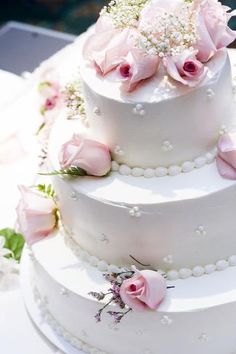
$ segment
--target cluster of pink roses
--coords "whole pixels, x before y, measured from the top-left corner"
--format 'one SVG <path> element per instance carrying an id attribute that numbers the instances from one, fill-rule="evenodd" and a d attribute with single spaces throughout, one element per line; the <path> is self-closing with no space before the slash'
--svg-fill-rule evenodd
<path id="1" fill-rule="evenodd" d="M 151 77 L 157 72 L 161 61 L 165 67 L 168 74 L 171 78 L 181 83 L 192 87 L 197 85 L 205 77 L 207 70 L 204 64 L 213 57 L 217 51 L 229 45 L 236 37 L 236 31 L 231 30 L 228 26 L 228 22 L 231 17 L 236 15 L 236 11 L 228 12 L 229 8 L 223 5 L 217 0 L 192 0 L 192 8 L 196 18 L 196 40 L 193 44 L 192 48 L 186 49 L 180 54 L 172 55 L 164 55 L 163 59 L 158 55 L 154 55 L 146 54 L 145 50 L 140 48 L 137 44 L 140 35 L 141 27 L 146 20 L 152 18 L 153 14 L 162 16 L 163 12 L 173 11 L 169 1 L 157 0 L 150 0 L 141 12 L 139 20 L 133 27 L 121 28 L 117 28 L 110 17 L 106 15 L 102 15 L 97 21 L 94 34 L 88 38 L 85 44 L 83 53 L 85 57 L 93 63 L 98 73 L 104 76 L 110 72 L 116 70 L 122 83 L 122 88 L 129 92 L 133 91 L 142 81 Z M 178 7 L 181 1 L 176 0 L 171 1 Z"/>

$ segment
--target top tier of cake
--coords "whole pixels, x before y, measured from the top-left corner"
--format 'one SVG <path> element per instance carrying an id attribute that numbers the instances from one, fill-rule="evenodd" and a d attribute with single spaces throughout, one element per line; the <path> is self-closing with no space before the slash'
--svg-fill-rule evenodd
<path id="1" fill-rule="evenodd" d="M 220 131 L 224 126 L 229 130 L 233 125 L 232 102 L 232 88 L 230 64 L 226 52 L 222 51 L 208 63 L 209 71 L 207 78 L 201 86 L 193 89 L 171 81 L 161 72 L 145 84 L 138 90 L 131 93 L 121 93 L 118 82 L 108 80 L 114 73 L 105 78 L 101 77 L 91 68 L 81 68 L 87 115 L 91 134 L 94 138 L 107 145 L 113 153 L 113 159 L 120 163 L 124 163 L 132 167 L 154 168 L 161 166 L 179 165 L 186 161 L 193 161 L 197 158 L 209 152 L 216 146 Z M 218 71 L 214 76 L 215 67 L 219 67 Z"/>
<path id="2" fill-rule="evenodd" d="M 112 2 L 109 8 L 103 11 L 96 25 L 89 33 L 83 50 L 84 58 L 81 68 L 81 74 L 85 99 L 86 112 L 91 134 L 95 139 L 109 146 L 115 161 L 132 167 L 153 168 L 180 165 L 187 161 L 194 161 L 212 151 L 216 145 L 221 131 L 226 129 L 231 130 L 233 125 L 231 70 L 225 47 L 236 37 L 227 26 L 227 21 L 231 16 L 219 2 L 171 0 L 167 3 L 160 0 L 142 0 L 133 2 L 127 1 Z M 216 19 L 225 25 L 220 34 L 223 38 L 213 47 L 214 38 L 212 24 L 208 25 L 210 11 L 217 11 Z M 147 47 L 147 42 L 144 38 L 149 38 L 150 33 L 157 44 Z M 204 43 L 203 33 L 209 34 L 212 42 Z M 163 38 L 170 44 L 160 52 Z M 177 35 L 192 39 L 179 41 Z M 132 13 L 137 22 L 131 22 Z M 172 33 L 175 29 L 175 39 L 172 38 Z M 119 23 L 126 19 L 128 24 Z M 204 22 L 204 32 L 200 22 Z M 125 15 L 125 5 L 128 11 Z M 159 22 L 163 24 L 159 27 Z"/>

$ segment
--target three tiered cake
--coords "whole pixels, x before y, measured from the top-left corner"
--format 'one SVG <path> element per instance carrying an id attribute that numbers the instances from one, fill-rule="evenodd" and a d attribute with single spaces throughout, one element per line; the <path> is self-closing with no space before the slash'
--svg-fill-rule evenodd
<path id="1" fill-rule="evenodd" d="M 76 348 L 92 354 L 200 354 L 233 354 L 236 349 L 236 243 L 235 239 L 236 181 L 236 136 L 234 132 L 235 119 L 231 67 L 226 48 L 235 38 L 236 33 L 228 28 L 228 21 L 235 13 L 215 0 L 116 0 L 103 9 L 96 25 L 85 34 L 80 70 L 80 82 L 74 81 L 62 92 L 56 83 L 46 81 L 39 86 L 43 97 L 47 97 L 42 111 L 44 115 L 56 107 L 54 123 L 45 121 L 42 130 L 50 126 L 50 137 L 48 141 L 47 170 L 40 173 L 50 175 L 53 187 L 41 184 L 34 189 L 21 187 L 22 197 L 18 209 L 19 228 L 30 246 L 33 260 L 32 281 L 45 318 L 59 334 Z"/>

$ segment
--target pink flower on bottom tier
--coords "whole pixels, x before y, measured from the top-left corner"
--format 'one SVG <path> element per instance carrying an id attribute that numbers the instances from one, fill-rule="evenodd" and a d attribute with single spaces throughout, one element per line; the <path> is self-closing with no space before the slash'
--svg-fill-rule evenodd
<path id="1" fill-rule="evenodd" d="M 229 179 L 236 180 L 236 132 L 232 132 L 234 133 L 225 134 L 219 139 L 218 146 L 218 155 L 216 159 L 217 167 L 219 172 L 222 177 Z"/>
<path id="2" fill-rule="evenodd" d="M 134 276 L 128 279 L 123 281 L 120 290 L 120 296 L 123 302 L 127 305 L 132 309 L 136 311 L 143 311 L 148 308 L 153 310 L 157 309 L 160 304 L 164 298 L 166 294 L 166 284 L 165 280 L 161 274 L 155 271 L 149 270 L 138 271 L 135 267 L 135 272 Z"/>
<path id="3" fill-rule="evenodd" d="M 235 40 L 236 36 L 236 31 L 231 30 L 228 26 L 228 22 L 232 16 L 236 16 L 236 10 L 229 13 L 230 8 L 222 5 L 219 1 L 215 0 L 195 0 L 194 6 L 197 12 L 197 35 L 198 39 L 195 47 L 198 51 L 197 58 L 203 62 L 207 62 L 219 49 L 227 47 L 231 43 Z"/>
<path id="4" fill-rule="evenodd" d="M 207 68 L 199 61 L 196 58 L 197 51 L 193 51 L 185 50 L 184 52 L 178 55 L 174 56 L 165 57 L 164 62 L 168 74 L 175 80 L 191 87 L 197 86 L 205 77 L 207 73 Z"/>
<path id="5" fill-rule="evenodd" d="M 128 92 L 132 92 L 136 87 L 140 83 L 144 80 L 149 78 L 153 76 L 157 72 L 159 65 L 160 61 L 158 56 L 147 55 L 139 49 L 134 47 L 129 52 L 127 56 L 119 66 L 119 72 L 121 79 L 123 89 Z"/>
<path id="6" fill-rule="evenodd" d="M 111 167 L 111 157 L 109 149 L 107 146 L 99 142 L 89 139 L 83 137 L 83 136 L 75 134 L 70 141 L 66 142 L 62 147 L 59 157 L 60 164 L 62 169 L 66 169 L 72 167 L 78 167 L 86 171 L 87 175 L 98 176 L 104 176 L 110 171 Z"/>
<path id="7" fill-rule="evenodd" d="M 17 228 L 19 232 L 23 235 L 27 243 L 31 245 L 49 235 L 53 231 L 57 224 L 57 215 L 56 217 L 57 208 L 53 200 L 49 198 L 47 198 L 42 194 L 24 186 L 20 186 L 21 198 L 17 207 Z"/>

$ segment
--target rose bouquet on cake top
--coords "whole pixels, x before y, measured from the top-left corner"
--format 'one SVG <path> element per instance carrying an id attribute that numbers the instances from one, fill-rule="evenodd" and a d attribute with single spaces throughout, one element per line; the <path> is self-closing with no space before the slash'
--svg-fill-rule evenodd
<path id="1" fill-rule="evenodd" d="M 236 31 L 231 30 L 228 26 L 228 22 L 232 16 L 236 16 L 236 10 L 231 12 L 229 7 L 224 6 L 217 0 L 139 0 L 133 1 L 127 0 L 112 1 L 103 9 L 95 26 L 94 33 L 86 40 L 83 51 L 83 55 L 94 68 L 100 76 L 105 76 L 114 71 L 121 84 L 121 89 L 130 93 L 146 80 L 154 76 L 158 71 L 160 66 L 164 67 L 168 76 L 172 79 L 184 85 L 195 87 L 207 76 L 207 68 L 206 63 L 220 50 L 232 43 L 236 37 Z"/>

